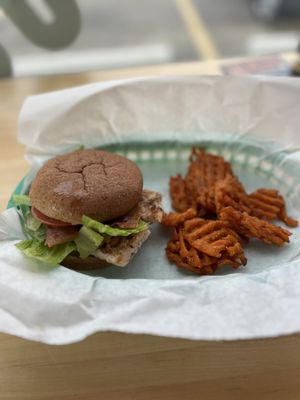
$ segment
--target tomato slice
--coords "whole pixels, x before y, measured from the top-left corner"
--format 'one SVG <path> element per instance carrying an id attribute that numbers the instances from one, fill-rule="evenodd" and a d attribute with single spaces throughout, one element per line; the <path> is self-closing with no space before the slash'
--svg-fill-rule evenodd
<path id="1" fill-rule="evenodd" d="M 51 218 L 45 215 L 34 207 L 32 207 L 31 210 L 31 212 L 33 216 L 44 224 L 50 227 L 55 228 L 65 227 L 72 226 L 72 224 L 67 222 L 65 222 Z"/>

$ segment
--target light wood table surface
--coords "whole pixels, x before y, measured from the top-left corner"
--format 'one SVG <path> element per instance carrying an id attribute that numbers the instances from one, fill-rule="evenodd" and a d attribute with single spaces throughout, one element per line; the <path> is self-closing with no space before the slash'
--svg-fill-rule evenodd
<path id="1" fill-rule="evenodd" d="M 300 335 L 262 340 L 222 342 L 193 341 L 156 337 L 148 335 L 131 335 L 107 332 L 96 334 L 79 343 L 66 346 L 50 346 L 25 340 L 0 333 L 0 400 L 34 400 L 47 399 L 64 400 L 161 399 L 167 400 L 184 399 L 266 399 L 279 400 L 300 399 Z M 24 158 L 24 148 L 16 143 L 17 121 L 21 106 L 26 96 L 34 94 L 97 81 L 110 79 L 161 74 L 220 74 L 219 62 L 207 62 L 96 72 L 71 75 L 0 81 L 0 207 L 1 211 L 5 208 L 10 194 L 29 168 Z M 295 60 L 295 54 L 284 55 L 286 60 Z"/>

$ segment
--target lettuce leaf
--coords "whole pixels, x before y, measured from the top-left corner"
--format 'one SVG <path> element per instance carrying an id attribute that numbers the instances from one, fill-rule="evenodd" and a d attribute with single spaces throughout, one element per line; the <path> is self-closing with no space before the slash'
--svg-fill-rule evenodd
<path id="1" fill-rule="evenodd" d="M 38 220 L 32 216 L 31 211 L 31 207 L 30 200 L 29 196 L 25 195 L 14 195 L 13 198 L 14 203 L 18 208 L 24 230 L 27 237 L 34 239 L 42 243 L 45 239 L 46 232 L 46 228 L 44 224 L 43 224 Z"/>
<path id="2" fill-rule="evenodd" d="M 35 240 L 23 240 L 15 245 L 18 249 L 22 251 L 26 256 L 39 260 L 54 266 L 60 264 L 63 259 L 73 251 L 76 250 L 76 245 L 74 242 L 70 242 L 62 244 L 57 245 L 50 248 L 42 243 Z"/>
<path id="3" fill-rule="evenodd" d="M 27 228 L 33 231 L 37 231 L 40 227 L 42 224 L 43 223 L 32 216 L 31 212 L 29 212 L 25 214 L 24 219 L 25 224 Z"/>
<path id="4" fill-rule="evenodd" d="M 36 240 L 42 243 L 45 239 L 46 233 L 46 226 L 35 218 L 34 218 L 29 209 L 29 212 L 24 215 L 23 214 L 25 232 L 27 233 L 29 237 Z"/>
<path id="5" fill-rule="evenodd" d="M 82 226 L 79 231 L 78 235 L 75 239 L 75 243 L 79 254 L 82 259 L 86 258 L 97 249 L 102 242 L 103 242 L 104 238 L 103 236 L 91 229 L 85 226 Z"/>
<path id="6" fill-rule="evenodd" d="M 31 201 L 28 195 L 14 195 L 13 197 L 13 201 L 16 206 L 20 206 L 23 205 L 27 206 L 31 206 Z"/>
<path id="7" fill-rule="evenodd" d="M 82 224 L 88 228 L 89 228 L 101 234 L 105 234 L 111 236 L 127 236 L 138 233 L 147 229 L 149 225 L 145 222 L 141 220 L 136 228 L 125 229 L 123 228 L 115 228 L 97 221 L 87 216 L 83 215 L 82 218 Z"/>

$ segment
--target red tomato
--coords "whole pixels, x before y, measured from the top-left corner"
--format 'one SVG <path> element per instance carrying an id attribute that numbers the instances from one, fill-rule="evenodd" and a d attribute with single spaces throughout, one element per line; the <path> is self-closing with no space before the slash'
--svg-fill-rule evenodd
<path id="1" fill-rule="evenodd" d="M 32 207 L 31 210 L 31 212 L 33 216 L 44 224 L 50 227 L 54 228 L 58 228 L 63 227 L 72 226 L 72 224 L 67 222 L 65 222 L 51 218 L 45 215 L 34 207 Z"/>

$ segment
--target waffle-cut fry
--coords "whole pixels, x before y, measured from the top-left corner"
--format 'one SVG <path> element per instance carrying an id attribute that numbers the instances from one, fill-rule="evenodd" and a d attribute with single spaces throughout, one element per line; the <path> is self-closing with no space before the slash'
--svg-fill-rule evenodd
<path id="1" fill-rule="evenodd" d="M 188 171 L 185 177 L 178 175 L 170 179 L 170 192 L 173 208 L 179 212 L 166 214 L 163 219 L 163 224 L 174 228 L 172 237 L 167 246 L 166 251 L 168 259 L 179 267 L 187 269 L 200 275 L 212 274 L 220 268 L 226 265 L 236 268 L 246 264 L 247 260 L 242 247 L 242 243 L 248 241 L 252 238 L 256 238 L 266 243 L 281 246 L 289 241 L 290 232 L 269 222 L 278 219 L 282 221 L 287 225 L 294 228 L 299 223 L 287 215 L 284 199 L 276 189 L 260 189 L 248 195 L 241 182 L 233 174 L 230 164 L 222 157 L 206 153 L 203 149 L 192 148 Z"/>
<path id="2" fill-rule="evenodd" d="M 226 221 L 230 224 L 231 228 L 237 232 L 241 235 L 250 238 L 256 238 L 261 240 L 266 243 L 281 246 L 289 241 L 289 237 L 292 233 L 287 230 L 273 224 L 267 221 L 261 220 L 257 217 L 251 216 L 245 212 L 238 211 L 231 207 L 227 207 L 220 211 L 220 216 L 221 220 Z"/>
<path id="3" fill-rule="evenodd" d="M 216 210 L 218 214 L 224 207 L 231 206 L 235 209 L 249 213 L 251 212 L 250 203 L 248 196 L 243 186 L 236 176 L 227 174 L 225 179 L 217 181 L 215 187 L 215 200 Z"/>
<path id="4" fill-rule="evenodd" d="M 215 264 L 208 265 L 206 266 L 201 263 L 197 264 L 198 265 L 190 264 L 182 260 L 182 258 L 176 253 L 174 253 L 167 248 L 166 250 L 166 254 L 169 260 L 177 265 L 177 267 L 186 269 L 199 275 L 212 275 L 215 271 L 217 269 L 217 265 Z"/>
<path id="5" fill-rule="evenodd" d="M 202 167 L 208 169 L 212 165 L 214 170 L 213 173 L 213 177 L 217 180 L 222 179 L 228 174 L 233 175 L 232 169 L 230 163 L 224 160 L 225 159 L 221 156 L 208 153 L 203 149 L 193 147 L 191 153 L 190 162 L 195 162 L 199 163 Z"/>
<path id="6" fill-rule="evenodd" d="M 162 224 L 166 226 L 172 227 L 176 227 L 184 222 L 197 216 L 197 212 L 194 208 L 190 208 L 185 211 L 181 213 L 172 212 L 164 215 L 162 220 Z"/>
<path id="7" fill-rule="evenodd" d="M 207 220 L 200 218 L 196 217 L 185 221 L 184 225 L 185 233 L 188 234 L 189 234 L 196 230 L 202 227 L 207 224 Z"/>
<path id="8" fill-rule="evenodd" d="M 189 237 L 190 240 L 195 240 L 204 236 L 212 233 L 217 231 L 221 229 L 226 229 L 234 236 L 237 241 L 240 241 L 240 238 L 238 234 L 232 230 L 230 228 L 229 224 L 225 221 L 215 220 L 213 221 L 200 218 L 194 218 L 185 221 L 184 225 L 184 229 L 185 235 Z"/>
<path id="9" fill-rule="evenodd" d="M 251 209 L 251 214 L 259 218 L 271 221 L 278 219 L 284 222 L 287 226 L 292 227 L 298 227 L 298 221 L 288 216 L 286 212 L 286 206 L 283 197 L 279 194 L 278 190 L 261 188 L 252 193 L 249 196 L 248 195 Z"/>
<path id="10" fill-rule="evenodd" d="M 191 205 L 188 199 L 186 192 L 186 185 L 185 181 L 179 173 L 177 176 L 173 177 L 170 178 L 169 186 L 172 208 L 178 212 L 182 212 L 188 209 Z M 195 200 L 194 203 L 196 204 Z"/>
<path id="11" fill-rule="evenodd" d="M 205 151 L 201 149 L 197 149 L 193 148 L 190 160 L 190 165 L 185 179 L 187 196 L 191 198 L 192 196 L 197 200 L 198 208 L 203 209 L 207 212 L 216 212 L 215 199 L 215 183 L 219 180 L 223 180 L 227 174 L 232 175 L 231 165 L 225 161 L 223 157 L 205 153 Z"/>
<path id="12" fill-rule="evenodd" d="M 205 275 L 212 274 L 219 268 L 226 266 L 231 266 L 234 268 L 238 268 L 241 264 L 245 265 L 247 260 L 244 255 L 243 250 L 239 247 L 237 248 L 230 254 L 225 251 L 224 255 L 218 258 L 208 255 L 192 246 L 185 238 L 183 229 L 176 229 L 174 232 L 173 237 L 169 242 L 166 249 L 166 254 L 169 260 L 175 263 L 179 268 L 184 268 L 200 275 Z"/>
<path id="13" fill-rule="evenodd" d="M 220 258 L 225 252 L 232 256 L 236 255 L 242 252 L 239 236 L 229 228 L 227 223 L 223 221 L 207 221 L 200 219 L 197 227 L 195 219 L 194 220 L 185 221 L 183 233 L 184 237 L 192 247 L 210 256 Z M 191 221 L 193 224 L 193 228 L 191 231 Z"/>

